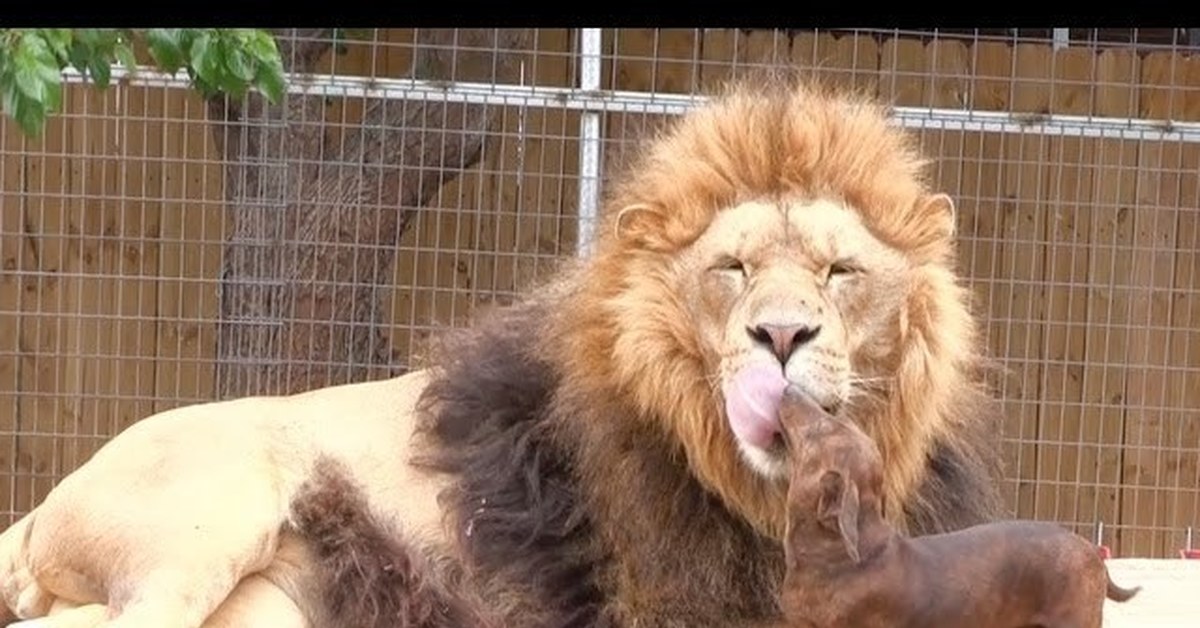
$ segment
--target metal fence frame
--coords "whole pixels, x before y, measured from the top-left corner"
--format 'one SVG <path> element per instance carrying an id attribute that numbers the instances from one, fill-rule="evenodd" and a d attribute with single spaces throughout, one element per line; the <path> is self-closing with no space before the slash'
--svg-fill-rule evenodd
<path id="1" fill-rule="evenodd" d="M 576 204 L 578 226 L 575 244 L 578 256 L 589 255 L 600 203 L 606 137 L 601 120 L 606 113 L 662 115 L 679 115 L 703 103 L 706 96 L 691 93 L 602 89 L 603 63 L 616 62 L 622 55 L 604 49 L 604 28 L 571 29 L 569 36 L 575 46 L 566 58 L 576 69 L 554 87 L 524 84 L 526 79 L 501 83 L 339 75 L 336 66 L 325 73 L 288 75 L 287 93 L 297 95 L 331 97 L 341 99 L 379 99 L 402 102 L 461 103 L 577 112 L 579 119 L 577 134 L 573 124 L 566 124 L 563 140 L 578 140 L 578 169 L 564 166 L 578 182 L 575 196 L 563 202 Z M 1130 140 L 1145 142 L 1200 143 L 1200 122 L 1181 122 L 1143 117 L 1108 117 L 916 106 L 896 106 L 891 109 L 893 123 L 912 130 L 999 134 L 1043 142 L 1055 138 Z M 112 80 L 132 86 L 187 91 L 193 88 L 185 75 L 168 75 L 149 67 L 140 67 L 131 72 L 114 67 Z M 1066 29 L 1054 29 L 1052 40 L 1043 39 L 1038 43 L 1059 50 L 1072 45 Z M 1049 292 L 1060 285 L 1031 278 L 1007 278 L 1006 283 L 1036 283 Z M 25 277 L 51 278 L 53 273 L 28 267 L 20 271 Z M 65 73 L 66 82 L 80 84 L 88 79 L 69 68 Z M 1102 518 L 1094 521 L 1096 538 L 1103 542 L 1105 524 Z M 1019 433 L 1004 437 L 1025 444 L 1029 438 Z M 1021 317 L 1010 310 L 1009 317 L 999 322 L 1012 324 Z M 1190 548 L 1191 529 L 1170 527 L 1169 532 L 1186 532 Z M 1029 359 L 1049 364 L 1050 358 L 1043 356 Z M 1019 472 L 1011 469 L 1008 480 L 1016 480 Z M 1020 404 L 1039 403 L 1037 398 L 1027 398 Z M 85 316 L 77 313 L 55 313 L 55 316 Z M 952 170 L 961 166 L 952 162 L 945 165 Z M 1136 108 L 1117 112 L 1136 114 Z M 959 71 L 971 73 L 973 66 Z M 1130 524 L 1129 528 L 1151 528 Z M 1060 244 L 1046 241 L 1045 247 Z M 564 249 L 571 244 L 564 238 Z M 1044 440 L 1037 435 L 1032 442 Z"/>
<path id="2" fill-rule="evenodd" d="M 580 28 L 579 77 L 577 88 L 570 88 L 489 83 L 335 76 L 331 74 L 288 74 L 287 93 L 307 95 L 391 99 L 552 108 L 582 111 L 579 136 L 579 226 L 577 246 L 580 255 L 588 254 L 599 204 L 602 170 L 600 114 L 608 112 L 679 115 L 707 100 L 703 95 L 666 94 L 601 89 L 602 29 Z M 1200 122 L 1070 115 L 1015 113 L 929 107 L 898 106 L 891 109 L 893 121 L 907 129 L 976 132 L 1151 141 L 1200 142 Z M 127 81 L 132 85 L 190 89 L 189 80 L 142 66 L 133 72 L 118 67 L 112 70 L 112 81 Z M 1067 29 L 1054 29 L 1054 48 L 1068 47 Z M 86 79 L 72 67 L 63 71 L 66 82 L 81 83 Z"/>

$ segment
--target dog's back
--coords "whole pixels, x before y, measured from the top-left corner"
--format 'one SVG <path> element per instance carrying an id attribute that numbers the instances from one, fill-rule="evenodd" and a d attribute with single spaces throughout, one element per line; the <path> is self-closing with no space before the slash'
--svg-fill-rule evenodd
<path id="1" fill-rule="evenodd" d="M 976 608 L 963 610 L 965 617 L 1011 617 L 1037 625 L 1075 625 L 1099 628 L 1105 597 L 1123 602 L 1136 594 L 1139 588 L 1123 589 L 1112 583 L 1103 560 L 1091 542 L 1054 523 L 1020 520 L 1011 520 L 979 525 L 956 532 L 906 539 L 903 543 L 910 559 L 922 564 L 921 573 L 937 574 L 935 595 L 942 596 L 949 605 L 960 599 Z"/>

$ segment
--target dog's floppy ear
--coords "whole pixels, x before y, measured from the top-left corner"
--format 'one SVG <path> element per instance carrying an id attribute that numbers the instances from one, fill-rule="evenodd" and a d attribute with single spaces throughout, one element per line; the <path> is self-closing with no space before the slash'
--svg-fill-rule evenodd
<path id="1" fill-rule="evenodd" d="M 859 510 L 859 495 L 857 485 L 840 472 L 830 470 L 821 477 L 821 495 L 819 505 L 819 517 L 822 524 L 832 531 L 836 531 L 841 537 L 847 553 L 853 562 L 858 563 L 860 559 L 858 530 Z"/>

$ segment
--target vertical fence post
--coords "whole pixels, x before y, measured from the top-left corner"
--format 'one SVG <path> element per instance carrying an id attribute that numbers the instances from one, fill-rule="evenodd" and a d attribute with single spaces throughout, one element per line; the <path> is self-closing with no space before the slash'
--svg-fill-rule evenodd
<path id="1" fill-rule="evenodd" d="M 580 124 L 578 206 L 577 255 L 584 257 L 590 253 L 599 205 L 600 151 L 600 111 L 593 109 L 584 109 L 581 114 Z M 580 70 L 579 89 L 585 91 L 596 91 L 600 89 L 601 58 L 601 28 L 582 28 L 580 32 Z"/>
<path id="2" fill-rule="evenodd" d="M 1068 47 L 1070 42 L 1069 29 L 1067 28 L 1053 28 L 1052 32 L 1053 50 L 1060 50 Z"/>

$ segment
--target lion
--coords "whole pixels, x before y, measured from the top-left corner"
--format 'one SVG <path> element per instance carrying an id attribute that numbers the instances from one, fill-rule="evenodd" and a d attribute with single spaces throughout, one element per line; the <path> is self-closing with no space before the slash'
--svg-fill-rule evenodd
<path id="1" fill-rule="evenodd" d="M 999 494 L 998 407 L 983 379 L 986 362 L 966 290 L 955 271 L 955 202 L 933 188 L 914 138 L 888 121 L 885 106 L 868 96 L 792 77 L 740 80 L 669 124 L 625 167 L 608 192 L 592 254 L 563 264 L 552 279 L 441 339 L 424 367 L 392 379 L 334 386 L 287 397 L 257 397 L 200 404 L 152 415 L 115 437 L 0 538 L 0 593 L 16 618 L 48 617 L 52 625 L 271 626 L 755 626 L 779 619 L 788 466 L 776 416 L 784 387 L 793 383 L 829 413 L 853 420 L 878 444 L 885 464 L 885 495 L 893 525 L 911 535 L 952 530 L 1007 516 Z"/>

